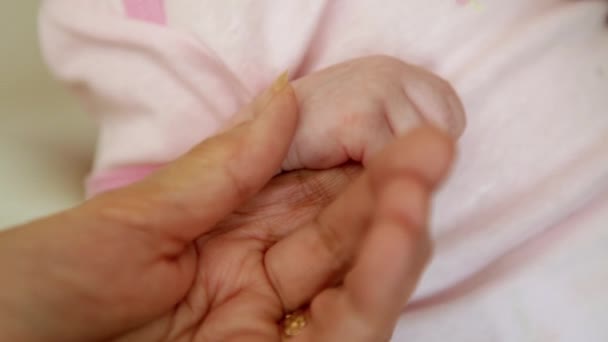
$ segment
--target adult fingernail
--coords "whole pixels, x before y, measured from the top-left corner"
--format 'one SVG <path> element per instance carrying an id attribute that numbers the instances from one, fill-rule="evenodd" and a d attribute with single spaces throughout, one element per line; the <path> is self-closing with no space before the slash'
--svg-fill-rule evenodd
<path id="1" fill-rule="evenodd" d="M 279 93 L 284 90 L 289 83 L 289 74 L 287 70 L 286 70 L 275 80 L 271 87 L 273 93 L 275 94 Z"/>
<path id="2" fill-rule="evenodd" d="M 285 71 L 278 77 L 275 80 L 268 88 L 260 97 L 256 102 L 254 106 L 254 117 L 261 117 L 271 115 L 270 113 L 277 111 L 272 107 L 276 105 L 280 106 L 284 106 L 284 101 L 282 97 L 287 88 L 290 88 L 289 75 L 287 71 Z"/>
<path id="3" fill-rule="evenodd" d="M 254 112 L 258 113 L 264 110 L 269 104 L 272 100 L 274 96 L 282 92 L 286 88 L 289 83 L 289 76 L 288 71 L 285 71 L 264 91 L 254 100 Z"/>

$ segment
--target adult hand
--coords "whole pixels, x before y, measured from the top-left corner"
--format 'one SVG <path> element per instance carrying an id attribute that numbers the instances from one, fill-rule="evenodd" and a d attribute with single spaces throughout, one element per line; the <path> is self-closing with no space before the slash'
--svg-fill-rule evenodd
<path id="1" fill-rule="evenodd" d="M 191 152 L 144 181 L 98 197 L 74 209 L 0 234 L 0 268 L 4 272 L 0 295 L 0 338 L 13 341 L 282 341 L 377 341 L 389 338 L 401 310 L 415 286 L 431 251 L 425 227 L 430 194 L 447 171 L 452 156 L 452 140 L 432 129 L 420 129 L 388 146 L 349 186 L 349 169 L 312 173 L 289 174 L 275 179 L 266 189 L 254 197 L 274 175 L 285 156 L 296 126 L 297 108 L 292 87 L 281 82 L 244 109 L 256 118 L 197 146 Z M 285 314 L 302 308 L 307 325 L 294 337 L 286 337 L 280 323 Z M 326 190 L 323 202 L 306 201 L 318 193 L 299 192 L 308 189 Z M 245 215 L 254 208 L 255 216 Z"/>

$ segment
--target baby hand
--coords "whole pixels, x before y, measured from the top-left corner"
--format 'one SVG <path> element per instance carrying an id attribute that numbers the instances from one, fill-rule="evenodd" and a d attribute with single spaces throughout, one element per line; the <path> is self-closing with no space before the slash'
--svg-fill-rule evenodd
<path id="1" fill-rule="evenodd" d="M 448 132 L 456 138 L 462 134 L 465 126 L 465 118 L 463 106 L 453 88 L 443 79 L 425 70 L 391 57 L 377 56 L 352 60 L 309 75 L 293 82 L 300 108 L 300 121 L 295 137 L 288 154 L 282 165 L 284 171 L 306 168 L 311 169 L 325 169 L 340 165 L 350 160 L 366 164 L 371 157 L 395 137 L 402 134 L 423 123 L 434 125 Z"/>

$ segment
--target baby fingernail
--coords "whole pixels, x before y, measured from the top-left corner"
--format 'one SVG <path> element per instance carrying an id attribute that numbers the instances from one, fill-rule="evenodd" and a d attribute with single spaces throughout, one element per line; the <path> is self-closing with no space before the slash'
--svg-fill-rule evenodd
<path id="1" fill-rule="evenodd" d="M 460 137 L 463 133 L 466 126 L 466 114 L 462 103 L 460 99 L 455 96 L 448 96 L 447 101 L 450 107 L 452 116 L 452 133 L 456 138 Z"/>

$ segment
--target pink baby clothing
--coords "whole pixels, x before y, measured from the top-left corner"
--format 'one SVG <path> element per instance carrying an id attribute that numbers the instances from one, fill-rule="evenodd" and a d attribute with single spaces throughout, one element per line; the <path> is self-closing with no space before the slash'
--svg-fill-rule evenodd
<path id="1" fill-rule="evenodd" d="M 77 93 L 100 124 L 99 148 L 87 189 L 93 194 L 134 182 L 218 131 L 231 115 L 271 82 L 272 78 L 288 68 L 296 78 L 349 59 L 376 54 L 390 55 L 425 67 L 450 81 L 460 93 L 468 114 L 468 127 L 460 142 L 460 156 L 452 176 L 436 198 L 432 232 L 436 246 L 434 260 L 399 323 L 394 341 L 608 341 L 608 192 L 608 30 L 606 24 L 608 2 L 597 0 L 471 0 L 312 0 L 308 1 L 234 0 L 45 0 L 41 13 L 41 38 L 45 56 L 54 73 Z"/>

